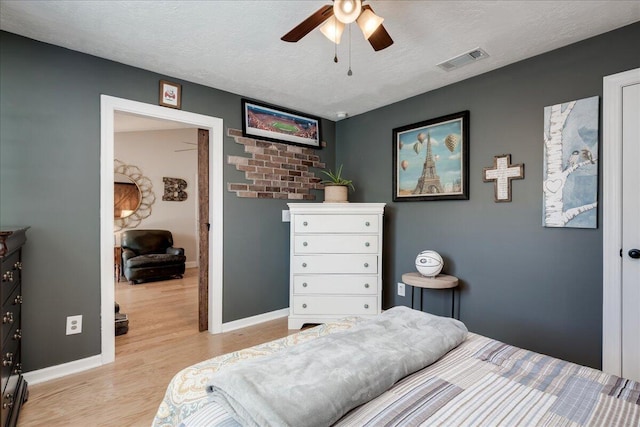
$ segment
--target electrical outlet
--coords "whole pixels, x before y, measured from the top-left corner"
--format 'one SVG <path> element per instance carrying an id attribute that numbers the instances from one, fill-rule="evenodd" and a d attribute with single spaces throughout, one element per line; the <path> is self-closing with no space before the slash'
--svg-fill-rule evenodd
<path id="1" fill-rule="evenodd" d="M 288 210 L 282 210 L 282 222 L 290 222 L 290 211 Z"/>
<path id="2" fill-rule="evenodd" d="M 398 282 L 397 285 L 397 292 L 399 296 L 405 296 L 405 284 L 401 282 Z"/>
<path id="3" fill-rule="evenodd" d="M 68 316 L 66 326 L 66 335 L 78 334 L 82 332 L 82 315 L 75 315 L 73 316 Z"/>

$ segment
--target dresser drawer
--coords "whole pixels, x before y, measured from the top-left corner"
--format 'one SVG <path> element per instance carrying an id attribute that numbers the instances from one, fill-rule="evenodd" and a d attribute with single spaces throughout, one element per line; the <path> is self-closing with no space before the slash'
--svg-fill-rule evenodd
<path id="1" fill-rule="evenodd" d="M 8 426 L 7 420 L 10 413 L 16 405 L 17 397 L 17 388 L 19 380 L 19 375 L 13 375 L 8 378 L 2 384 L 3 388 L 0 400 L 1 405 L 3 406 L 3 410 L 1 412 L 1 426 Z"/>
<path id="2" fill-rule="evenodd" d="M 377 233 L 379 217 L 376 215 L 338 215 L 326 214 L 328 215 L 296 215 L 294 219 L 294 233 Z"/>
<path id="3" fill-rule="evenodd" d="M 377 282 L 377 276 L 355 275 L 297 275 L 293 277 L 294 294 L 305 295 L 330 294 L 367 295 L 377 295 L 378 291 Z"/>
<path id="4" fill-rule="evenodd" d="M 13 291 L 3 305 L 0 314 L 2 320 L 0 338 L 4 340 L 14 326 L 19 324 L 22 299 L 20 292 L 20 286 L 15 286 Z"/>
<path id="5" fill-rule="evenodd" d="M 294 250 L 296 254 L 350 253 L 363 253 L 378 254 L 378 235 L 361 235 L 327 234 L 319 235 L 296 235 L 294 238 Z"/>
<path id="6" fill-rule="evenodd" d="M 4 303 L 7 299 L 13 287 L 20 282 L 22 265 L 20 261 L 20 253 L 17 251 L 8 256 L 6 259 L 3 259 L 0 271 L 0 294 L 2 295 L 1 302 Z"/>
<path id="7" fill-rule="evenodd" d="M 368 315 L 377 314 L 377 296 L 342 296 L 338 297 L 326 296 L 295 296 L 292 303 L 293 311 L 293 315 Z"/>
<path id="8" fill-rule="evenodd" d="M 13 373 L 14 369 L 21 369 L 19 352 L 20 350 L 19 342 L 14 340 L 9 339 L 4 342 L 1 357 L 2 361 L 0 367 L 2 387 L 3 391 L 5 389 L 7 381 Z"/>
<path id="9" fill-rule="evenodd" d="M 329 255 L 297 255 L 292 257 L 292 263 L 291 268 L 294 274 L 320 274 L 324 273 L 335 274 L 343 274 L 347 273 L 358 274 L 377 274 L 377 255 L 359 255 L 355 254 L 335 255 L 331 254 Z"/>

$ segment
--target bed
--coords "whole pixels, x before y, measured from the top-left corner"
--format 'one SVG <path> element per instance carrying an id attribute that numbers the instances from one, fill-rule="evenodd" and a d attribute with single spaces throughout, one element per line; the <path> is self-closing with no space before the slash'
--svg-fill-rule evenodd
<path id="1" fill-rule="evenodd" d="M 465 330 L 463 340 L 432 363 L 396 381 L 379 394 L 352 408 L 346 408 L 344 415 L 331 424 L 338 426 L 545 426 L 640 426 L 640 383 L 628 380 L 596 370 L 516 347 Z M 240 426 L 230 414 L 234 411 L 211 396 L 212 380 L 226 374 L 234 379 L 238 370 L 263 365 L 291 352 L 315 345 L 314 354 L 318 354 L 319 345 L 325 340 L 347 336 L 372 321 L 351 317 L 316 327 L 270 342 L 210 359 L 191 366 L 177 373 L 170 383 L 153 422 L 154 427 L 177 426 Z M 302 405 L 315 400 L 324 392 L 310 392 L 305 399 L 296 400 Z M 323 425 L 323 421 L 313 418 L 310 412 L 310 418 L 300 425 Z M 415 358 L 415 353 L 408 353 L 409 359 Z M 258 421 L 247 425 L 263 425 Z M 274 394 L 279 402 L 283 396 Z M 412 315 L 416 311 L 404 308 Z M 280 385 L 274 389 L 287 389 Z"/>

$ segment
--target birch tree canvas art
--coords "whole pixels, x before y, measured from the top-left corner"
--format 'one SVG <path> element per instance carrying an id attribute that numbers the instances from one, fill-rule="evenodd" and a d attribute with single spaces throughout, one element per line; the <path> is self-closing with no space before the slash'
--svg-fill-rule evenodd
<path id="1" fill-rule="evenodd" d="M 543 227 L 597 228 L 598 149 L 599 96 L 596 96 L 544 108 L 544 151 L 543 192 L 544 196 L 543 209 Z"/>

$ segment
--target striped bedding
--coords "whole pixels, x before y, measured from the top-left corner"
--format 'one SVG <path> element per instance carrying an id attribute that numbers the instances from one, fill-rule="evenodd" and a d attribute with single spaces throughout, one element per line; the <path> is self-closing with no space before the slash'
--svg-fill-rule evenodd
<path id="1" fill-rule="evenodd" d="M 520 426 L 621 426 L 640 426 L 640 383 L 623 379 L 600 371 L 508 345 L 480 335 L 469 333 L 468 339 L 431 366 L 406 377 L 380 396 L 353 410 L 337 422 L 335 426 Z M 320 326 L 268 343 L 213 358 L 182 370 L 171 381 L 153 422 L 154 427 L 175 426 L 195 427 L 208 426 L 238 426 L 221 407 L 209 401 L 205 387 L 211 375 L 221 369 L 249 358 L 259 357 L 328 334 L 347 329 L 362 320 L 358 318 L 348 318 L 341 321 Z"/>

